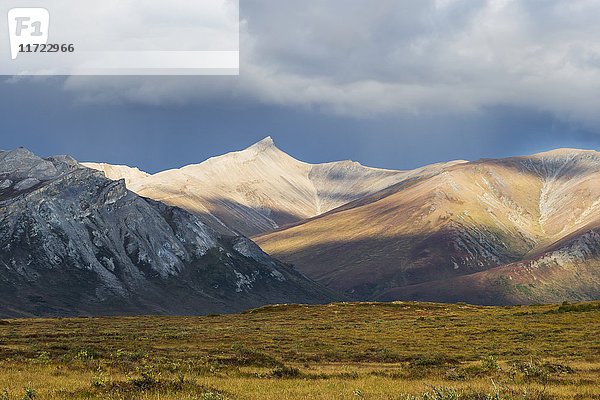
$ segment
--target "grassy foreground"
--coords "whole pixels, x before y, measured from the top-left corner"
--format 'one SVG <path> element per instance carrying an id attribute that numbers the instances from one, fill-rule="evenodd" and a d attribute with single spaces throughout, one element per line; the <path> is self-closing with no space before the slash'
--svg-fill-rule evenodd
<path id="1" fill-rule="evenodd" d="M 0 400 L 43 399 L 297 399 L 400 399 L 404 400 L 459 399 L 600 399 L 600 303 L 499 307 L 483 307 L 461 304 L 401 303 L 344 303 L 324 306 L 287 305 L 269 306 L 235 315 L 212 315 L 201 317 L 122 317 L 0 320 Z"/>

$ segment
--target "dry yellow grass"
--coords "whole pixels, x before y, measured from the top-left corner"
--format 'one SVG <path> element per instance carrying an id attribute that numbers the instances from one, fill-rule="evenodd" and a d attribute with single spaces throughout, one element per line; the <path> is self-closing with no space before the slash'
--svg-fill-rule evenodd
<path id="1" fill-rule="evenodd" d="M 516 399 L 600 399 L 600 303 L 566 306 L 542 305 L 523 307 L 478 307 L 461 304 L 450 305 L 426 303 L 344 303 L 325 306 L 286 305 L 266 307 L 240 314 L 199 317 L 124 317 L 11 320 L 0 323 L 0 399 L 239 399 L 399 399 L 441 400 Z"/>

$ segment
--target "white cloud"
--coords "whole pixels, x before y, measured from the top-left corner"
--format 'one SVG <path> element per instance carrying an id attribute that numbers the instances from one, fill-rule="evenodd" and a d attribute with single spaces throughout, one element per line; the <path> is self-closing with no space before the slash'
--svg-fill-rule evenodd
<path id="1" fill-rule="evenodd" d="M 395 113 L 439 114 L 476 111 L 487 106 L 508 105 L 552 112 L 563 118 L 595 123 L 600 122 L 600 25 L 596 22 L 600 11 L 600 1 L 587 0 L 528 2 L 505 0 L 474 1 L 464 0 L 399 1 L 395 0 L 349 0 L 261 1 L 241 0 L 243 22 L 241 28 L 241 77 L 101 78 L 69 78 L 64 87 L 86 101 L 127 101 L 157 104 L 237 100 L 292 106 L 317 107 L 326 111 L 354 115 L 373 115 Z"/>

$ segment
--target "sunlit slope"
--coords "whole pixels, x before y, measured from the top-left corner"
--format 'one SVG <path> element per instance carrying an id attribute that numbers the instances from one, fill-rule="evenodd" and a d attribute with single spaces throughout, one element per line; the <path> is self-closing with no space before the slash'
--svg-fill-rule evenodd
<path id="1" fill-rule="evenodd" d="M 201 218 L 214 229 L 224 233 L 238 232 L 248 236 L 267 232 L 287 224 L 294 223 L 318 215 L 407 179 L 419 176 L 435 174 L 449 164 L 438 164 L 412 171 L 394 171 L 365 167 L 356 162 L 343 161 L 320 164 L 309 164 L 296 159 L 277 148 L 271 138 L 267 137 L 247 149 L 211 158 L 201 163 L 127 180 L 128 188 L 140 195 L 183 208 Z M 127 178 L 129 172 L 123 171 L 121 176 L 110 175 L 112 179 Z"/>
<path id="2" fill-rule="evenodd" d="M 129 185 L 133 182 L 144 178 L 150 175 L 150 174 L 140 170 L 136 167 L 131 167 L 123 165 L 115 165 L 104 163 L 96 163 L 88 162 L 86 163 L 81 163 L 83 166 L 97 170 L 103 172 L 108 179 L 115 180 L 124 179 L 126 184 Z"/>
<path id="3" fill-rule="evenodd" d="M 371 298 L 387 291 L 386 299 L 403 298 L 403 287 L 471 274 L 516 262 L 542 253 L 567 236 L 581 234 L 598 222 L 598 209 L 600 205 L 600 158 L 597 152 L 564 149 L 527 157 L 519 157 L 497 160 L 484 160 L 453 166 L 440 174 L 396 186 L 298 225 L 253 238 L 268 253 L 293 264 L 313 278 L 333 288 L 355 294 L 362 298 Z M 443 293 L 435 299 L 445 300 Z M 488 290 L 484 283 L 478 289 Z"/>

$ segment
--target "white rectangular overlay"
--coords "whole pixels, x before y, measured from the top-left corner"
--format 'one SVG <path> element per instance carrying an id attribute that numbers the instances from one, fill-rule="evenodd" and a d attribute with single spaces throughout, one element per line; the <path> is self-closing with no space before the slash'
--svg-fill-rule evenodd
<path id="1" fill-rule="evenodd" d="M 160 0 L 3 0 L 0 4 L 0 75 L 239 75 L 239 0 L 171 0 L 167 2 Z"/>

